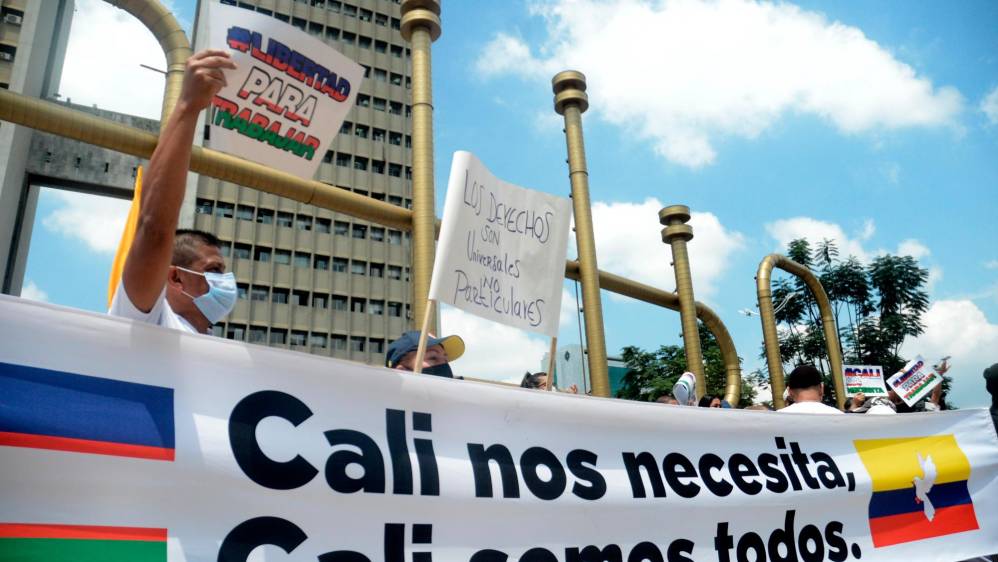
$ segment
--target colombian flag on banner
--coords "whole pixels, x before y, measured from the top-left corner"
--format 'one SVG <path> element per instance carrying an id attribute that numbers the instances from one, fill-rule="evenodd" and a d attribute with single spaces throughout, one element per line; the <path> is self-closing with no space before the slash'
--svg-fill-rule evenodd
<path id="1" fill-rule="evenodd" d="M 173 389 L 0 362 L 0 446 L 10 446 L 172 461 L 175 455 L 175 434 L 173 400 Z"/>
<path id="2" fill-rule="evenodd" d="M 873 482 L 873 492 L 869 506 L 869 518 L 872 541 L 876 548 L 979 529 L 968 485 L 970 463 L 958 445 L 953 435 L 938 435 L 929 437 L 856 440 L 854 445 Z"/>
<path id="3" fill-rule="evenodd" d="M 110 527 L 73 525 L 0 523 L 0 560 L 15 560 L 19 562 L 167 562 L 167 529 L 123 527 Z"/>
<path id="4" fill-rule="evenodd" d="M 142 167 L 138 166 L 135 182 L 133 198 L 119 245 L 114 258 L 109 278 L 107 306 L 110 308 L 117 287 L 122 277 L 124 265 L 135 236 L 140 207 L 142 188 Z"/>

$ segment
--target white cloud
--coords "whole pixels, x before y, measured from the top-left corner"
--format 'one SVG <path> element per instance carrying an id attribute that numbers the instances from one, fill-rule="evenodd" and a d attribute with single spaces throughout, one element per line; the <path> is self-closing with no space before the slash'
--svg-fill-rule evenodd
<path id="1" fill-rule="evenodd" d="M 48 302 L 49 298 L 47 292 L 38 287 L 33 281 L 29 280 L 22 286 L 20 295 L 22 298 L 44 302 Z"/>
<path id="2" fill-rule="evenodd" d="M 917 240 L 913 239 L 907 239 L 899 243 L 896 254 L 900 256 L 910 256 L 918 260 L 919 260 L 930 255 L 931 251 L 923 244 Z"/>
<path id="3" fill-rule="evenodd" d="M 868 218 L 864 222 L 863 228 L 859 236 L 860 239 L 865 241 L 872 238 L 876 231 L 875 224 L 873 220 Z"/>
<path id="4" fill-rule="evenodd" d="M 532 12 L 545 18 L 549 40 L 534 51 L 523 39 L 500 31 L 483 49 L 477 61 L 477 71 L 484 76 L 517 75 L 533 80 L 548 80 L 557 72 L 571 67 L 586 73 L 592 113 L 653 144 L 654 150 L 671 162 L 695 168 L 710 164 L 716 159 L 716 142 L 726 137 L 756 138 L 786 115 L 809 114 L 824 118 L 845 134 L 918 126 L 954 125 L 964 101 L 953 87 L 936 87 L 858 29 L 788 4 L 742 0 L 711 2 L 684 0 L 651 2 L 638 0 L 546 0 L 533 4 Z"/>
<path id="5" fill-rule="evenodd" d="M 840 225 L 808 217 L 796 217 L 788 219 L 781 219 L 765 225 L 766 230 L 777 242 L 777 251 L 785 252 L 787 246 L 793 239 L 806 238 L 813 247 L 825 239 L 833 240 L 838 248 L 840 259 L 845 259 L 850 256 L 854 256 L 864 263 L 870 261 L 870 254 L 863 248 L 862 241 L 867 239 L 874 229 L 872 221 L 867 221 L 862 232 L 858 238 L 847 236 Z"/>
<path id="6" fill-rule="evenodd" d="M 984 267 L 991 270 L 998 269 L 998 260 L 990 260 L 984 263 Z"/>
<path id="7" fill-rule="evenodd" d="M 998 325 L 989 321 L 980 308 L 970 300 L 940 300 L 933 303 L 922 319 L 927 329 L 918 339 L 909 339 L 903 347 L 902 354 L 909 358 L 919 355 L 930 361 L 935 361 L 947 355 L 952 356 L 950 374 L 954 380 L 954 389 L 951 397 L 960 407 L 985 405 L 988 401 L 981 374 L 985 368 L 998 360 L 994 352 L 998 347 Z"/>
<path id="8" fill-rule="evenodd" d="M 662 242 L 658 213 L 664 205 L 655 198 L 649 198 L 641 203 L 613 202 L 609 203 L 598 201 L 592 204 L 597 260 L 600 269 L 665 290 L 674 290 L 675 276 L 671 266 L 672 256 L 670 247 Z M 700 301 L 708 298 L 717 290 L 717 284 L 729 265 L 731 255 L 744 247 L 744 238 L 740 233 L 727 230 L 713 213 L 693 212 L 690 222 L 695 237 L 689 242 L 691 270 L 697 297 Z M 570 257 L 576 256 L 574 239 L 570 239 Z"/>
<path id="9" fill-rule="evenodd" d="M 996 86 L 983 98 L 979 106 L 981 111 L 985 114 L 991 124 L 998 124 L 998 86 Z"/>
<path id="10" fill-rule="evenodd" d="M 463 356 L 451 365 L 456 375 L 492 380 L 519 383 L 525 371 L 539 371 L 544 354 L 549 350 L 549 340 L 541 336 L 535 336 L 514 328 L 483 319 L 450 306 L 443 306 L 441 310 L 441 334 L 458 334 L 466 341 L 466 350 Z"/>
<path id="11" fill-rule="evenodd" d="M 576 300 L 574 294 L 563 287 L 560 311 L 560 320 L 559 325 L 561 329 L 577 326 L 578 322 L 578 312 Z M 581 293 L 579 305 L 581 306 Z"/>
<path id="12" fill-rule="evenodd" d="M 164 71 L 166 66 L 165 57 L 161 48 L 153 35 L 139 20 L 122 10 L 100 0 L 77 0 L 59 91 L 63 98 L 71 98 L 74 103 L 87 105 L 96 104 L 99 108 L 155 119 L 160 116 L 164 83 L 164 75 L 139 67 L 141 63 Z"/>
<path id="13" fill-rule="evenodd" d="M 51 232 L 82 241 L 92 250 L 99 253 L 113 254 L 117 249 L 124 227 L 130 205 L 129 201 L 102 196 L 62 190 L 51 190 L 51 196 L 61 204 L 50 214 L 42 219 L 43 226 Z"/>

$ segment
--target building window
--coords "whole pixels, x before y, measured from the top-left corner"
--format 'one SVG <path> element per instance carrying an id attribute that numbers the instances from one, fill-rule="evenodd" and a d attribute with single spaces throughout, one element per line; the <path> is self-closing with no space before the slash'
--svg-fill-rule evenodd
<path id="1" fill-rule="evenodd" d="M 341 295 L 337 295 L 333 294 L 331 298 L 331 306 L 332 310 L 337 310 L 344 311 L 348 309 L 348 297 Z"/>
<path id="2" fill-rule="evenodd" d="M 384 353 L 384 340 L 380 339 L 372 338 L 370 341 L 370 352 L 378 354 Z"/>
<path id="3" fill-rule="evenodd" d="M 211 215 L 213 211 L 214 203 L 213 201 L 202 199 L 197 199 L 196 206 L 196 213 L 200 214 Z"/>
<path id="4" fill-rule="evenodd" d="M 337 166 L 346 167 L 350 165 L 351 158 L 349 154 L 337 153 L 336 162 Z"/>
<path id="5" fill-rule="evenodd" d="M 369 128 L 368 126 L 358 124 L 355 128 L 355 136 L 362 138 L 368 138 Z"/>
<path id="6" fill-rule="evenodd" d="M 335 13 L 339 13 L 341 10 L 341 2 L 338 0 L 327 0 L 327 9 Z"/>
<path id="7" fill-rule="evenodd" d="M 351 308 L 352 312 L 359 313 L 364 313 L 366 308 L 366 300 L 362 298 L 353 298 L 351 301 Z"/>
<path id="8" fill-rule="evenodd" d="M 276 224 L 279 226 L 288 228 L 292 227 L 293 217 L 292 213 L 284 212 L 277 212 L 276 220 Z"/>
<path id="9" fill-rule="evenodd" d="M 385 112 L 387 104 L 387 100 L 380 98 L 374 98 L 374 102 L 373 106 L 375 110 Z"/>
<path id="10" fill-rule="evenodd" d="M 237 283 L 237 298 L 244 300 L 248 298 L 248 291 L 249 287 L 248 284 L 242 283 Z"/>
<path id="11" fill-rule="evenodd" d="M 360 107 L 370 107 L 370 96 L 363 94 L 358 94 L 357 99 L 357 105 Z"/>
<path id="12" fill-rule="evenodd" d="M 391 132 L 389 135 L 389 144 L 397 146 L 401 146 L 403 137 L 401 133 Z"/>
<path id="13" fill-rule="evenodd" d="M 232 340 L 243 341 L 245 338 L 246 327 L 243 325 L 233 324 L 229 324 L 226 333 L 225 337 Z"/>
<path id="14" fill-rule="evenodd" d="M 389 163 L 388 170 L 388 175 L 392 177 L 401 177 L 402 173 L 402 166 L 399 164 Z M 390 195 L 389 201 L 392 202 L 392 197 L 395 197 Z M 401 202 L 401 198 L 398 198 L 399 207 Z"/>
<path id="15" fill-rule="evenodd" d="M 282 345 L 286 343 L 287 337 L 287 331 L 282 329 L 272 329 L 270 333 L 269 343 L 272 345 Z"/>
<path id="16" fill-rule="evenodd" d="M 260 326 L 250 326 L 249 339 L 250 343 L 265 343 L 267 339 L 267 328 Z"/>
<path id="17" fill-rule="evenodd" d="M 351 132 L 352 126 L 351 122 L 347 121 L 343 121 L 345 122 L 341 125 L 340 133 L 343 134 L 350 134 Z"/>
<path id="18" fill-rule="evenodd" d="M 367 271 L 367 262 L 363 261 L 351 261 L 351 273 L 355 275 L 366 275 Z"/>
<path id="19" fill-rule="evenodd" d="M 261 224 L 273 224 L 275 214 L 273 210 L 265 209 L 258 209 L 257 214 L 256 221 Z"/>
<path id="20" fill-rule="evenodd" d="M 402 276 L 402 267 L 394 265 L 387 265 L 388 273 L 388 278 L 395 280 L 401 280 Z"/>
<path id="21" fill-rule="evenodd" d="M 332 261 L 332 272 L 346 272 L 347 268 L 348 260 L 345 258 L 334 257 Z"/>
<path id="22" fill-rule="evenodd" d="M 279 304 L 288 304 L 290 293 L 289 289 L 275 288 L 272 291 L 272 302 Z"/>
<path id="23" fill-rule="evenodd" d="M 341 34 L 341 38 L 342 42 L 347 44 L 354 45 L 356 38 L 356 34 L 344 30 Z"/>
<path id="24" fill-rule="evenodd" d="M 371 10 L 361 9 L 359 13 L 359 18 L 361 21 L 365 21 L 369 22 L 372 21 L 373 13 Z"/>
<path id="25" fill-rule="evenodd" d="M 327 41 L 331 42 L 339 40 L 340 32 L 338 29 L 331 27 L 327 27 L 325 32 Z"/>
<path id="26" fill-rule="evenodd" d="M 388 74 L 386 70 L 380 69 L 374 69 L 374 76 L 375 80 L 382 82 L 387 82 Z"/>
<path id="27" fill-rule="evenodd" d="M 352 237 L 356 239 L 362 239 L 366 238 L 367 229 L 368 227 L 366 225 L 354 224 L 352 228 Z"/>
<path id="28" fill-rule="evenodd" d="M 368 159 L 361 157 L 355 157 L 354 160 L 353 168 L 357 170 L 366 171 L 367 167 Z"/>
<path id="29" fill-rule="evenodd" d="M 402 104 L 399 102 L 391 102 L 390 105 L 389 112 L 394 115 L 402 115 Z"/>
<path id="30" fill-rule="evenodd" d="M 216 216 L 226 218 L 232 218 L 234 214 L 234 205 L 230 203 L 218 202 L 216 205 Z"/>
<path id="31" fill-rule="evenodd" d="M 241 220 L 254 221 L 254 209 L 255 208 L 243 205 L 238 205 L 236 212 L 236 218 Z"/>
<path id="32" fill-rule="evenodd" d="M 316 334 L 314 333 L 309 336 L 309 345 L 314 348 L 319 348 L 323 349 L 327 347 L 327 336 L 324 334 Z"/>
<path id="33" fill-rule="evenodd" d="M 291 333 L 290 344 L 293 346 L 299 346 L 303 347 L 306 345 L 308 333 L 307 332 L 301 331 L 292 331 Z"/>
<path id="34" fill-rule="evenodd" d="M 251 289 L 251 300 L 256 301 L 267 301 L 269 298 L 269 291 L 268 287 L 262 287 L 254 285 Z"/>
<path id="35" fill-rule="evenodd" d="M 384 174 L 385 168 L 385 162 L 378 160 L 371 160 L 371 172 L 379 174 Z"/>
<path id="36" fill-rule="evenodd" d="M 384 275 L 384 264 L 374 263 L 370 263 L 370 276 L 378 278 L 382 278 Z"/>
<path id="37" fill-rule="evenodd" d="M 316 255 L 314 259 L 314 268 L 318 270 L 329 270 L 329 257 L 327 256 Z"/>
<path id="38" fill-rule="evenodd" d="M 312 229 L 313 220 L 312 217 L 304 215 L 296 215 L 296 223 L 298 230 L 307 231 L 311 231 Z"/>
<path id="39" fill-rule="evenodd" d="M 388 315 L 392 317 L 401 317 L 402 303 L 389 301 L 387 307 L 388 311 Z"/>
<path id="40" fill-rule="evenodd" d="M 358 36 L 358 47 L 365 49 L 371 49 L 372 40 L 370 37 L 362 36 Z"/>
<path id="41" fill-rule="evenodd" d="M 279 249 L 274 251 L 274 257 L 273 259 L 274 263 L 286 265 L 290 265 L 291 261 L 291 251 L 287 250 L 281 250 Z"/>
<path id="42" fill-rule="evenodd" d="M 379 128 L 374 128 L 373 133 L 372 140 L 376 142 L 384 142 L 386 131 Z"/>
<path id="43" fill-rule="evenodd" d="M 312 307 L 320 309 L 326 309 L 328 305 L 328 299 L 326 295 L 321 295 L 313 294 L 312 301 Z"/>
<path id="44" fill-rule="evenodd" d="M 351 351 L 358 352 L 365 352 L 365 343 L 366 341 L 364 337 L 354 336 L 350 336 L 350 347 Z"/>
<path id="45" fill-rule="evenodd" d="M 402 58 L 402 56 L 403 50 L 401 46 L 392 45 L 390 48 L 390 52 L 392 57 L 398 58 Z"/>
<path id="46" fill-rule="evenodd" d="M 388 44 L 384 41 L 375 41 L 374 47 L 375 53 L 386 53 Z"/>
<path id="47" fill-rule="evenodd" d="M 389 195 L 388 202 L 393 205 L 402 207 L 403 203 L 403 198 L 399 196 Z M 399 174 L 401 171 L 401 166 L 399 166 Z"/>
<path id="48" fill-rule="evenodd" d="M 400 30 L 400 19 L 392 17 L 390 21 L 390 27 L 395 30 Z M 399 56 L 401 56 L 401 48 L 399 48 L 400 54 Z"/>
<path id="49" fill-rule="evenodd" d="M 388 238 L 389 244 L 396 245 L 401 245 L 402 241 L 402 235 L 401 231 L 393 230 L 388 230 Z"/>
<path id="50" fill-rule="evenodd" d="M 332 348 L 336 350 L 346 350 L 346 345 L 347 339 L 345 335 L 334 334 L 331 337 Z"/>
<path id="51" fill-rule="evenodd" d="M 374 227 L 372 226 L 370 230 L 370 240 L 380 242 L 384 241 L 385 233 L 385 229 L 381 227 Z"/>
<path id="52" fill-rule="evenodd" d="M 311 254 L 305 253 L 298 253 L 296 252 L 294 256 L 294 265 L 297 267 L 310 268 L 312 263 L 312 258 Z"/>
<path id="53" fill-rule="evenodd" d="M 329 219 L 320 218 L 316 218 L 315 223 L 315 228 L 316 232 L 326 234 L 330 233 L 332 221 Z"/>
<path id="54" fill-rule="evenodd" d="M 251 247 L 246 244 L 235 243 L 233 250 L 233 254 L 234 258 L 241 259 L 250 259 L 251 255 Z"/>
<path id="55" fill-rule="evenodd" d="M 265 263 L 271 261 L 271 251 L 269 248 L 257 247 L 254 253 L 254 260 Z"/>
<path id="56" fill-rule="evenodd" d="M 375 315 L 380 316 L 384 314 L 384 300 L 371 300 L 368 307 L 370 315 Z"/>

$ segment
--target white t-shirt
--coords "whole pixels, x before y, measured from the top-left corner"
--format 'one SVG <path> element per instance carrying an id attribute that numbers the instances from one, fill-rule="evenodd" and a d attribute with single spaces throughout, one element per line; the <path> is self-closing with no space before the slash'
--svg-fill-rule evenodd
<path id="1" fill-rule="evenodd" d="M 166 299 L 166 287 L 162 291 L 152 309 L 147 313 L 136 308 L 126 293 L 123 282 L 119 280 L 108 314 L 173 329 L 181 330 L 191 333 L 199 333 L 192 325 L 172 310 Z"/>
<path id="2" fill-rule="evenodd" d="M 843 412 L 835 408 L 826 405 L 820 402 L 810 401 L 805 401 L 803 402 L 798 402 L 777 411 L 781 412 L 807 414 L 843 414 Z"/>

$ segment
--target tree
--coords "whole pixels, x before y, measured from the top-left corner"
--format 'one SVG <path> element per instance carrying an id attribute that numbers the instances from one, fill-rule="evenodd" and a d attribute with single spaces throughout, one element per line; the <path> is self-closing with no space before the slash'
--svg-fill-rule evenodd
<path id="1" fill-rule="evenodd" d="M 623 358 L 629 370 L 623 379 L 623 384 L 616 394 L 618 398 L 645 401 L 654 401 L 661 396 L 670 394 L 673 386 L 679 377 L 687 370 L 684 346 L 664 345 L 652 353 L 633 346 L 623 348 Z M 707 381 L 706 393 L 720 396 L 724 394 L 726 373 L 720 349 L 712 333 L 702 324 L 698 323 L 702 354 L 705 362 L 705 373 Z M 741 404 L 750 404 L 756 394 L 753 386 L 743 379 L 741 399 Z M 704 395 L 703 389 L 698 389 L 698 394 Z"/>
<path id="2" fill-rule="evenodd" d="M 838 332 L 837 336 L 845 364 L 881 365 L 886 373 L 891 374 L 901 369 L 908 360 L 899 354 L 906 338 L 919 336 L 925 330 L 921 320 L 928 308 L 928 295 L 925 288 L 929 273 L 911 256 L 880 255 L 865 267 L 854 255 L 841 260 L 834 240 L 825 239 L 814 247 L 805 239 L 796 239 L 788 243 L 787 256 L 815 271 L 830 301 Z M 787 302 L 776 314 L 781 355 L 785 371 L 806 362 L 817 366 L 826 376 L 826 400 L 833 403 L 834 394 L 824 334 L 816 301 L 800 277 L 776 279 L 773 290 L 774 303 Z M 944 377 L 944 390 L 948 389 L 949 381 Z"/>

